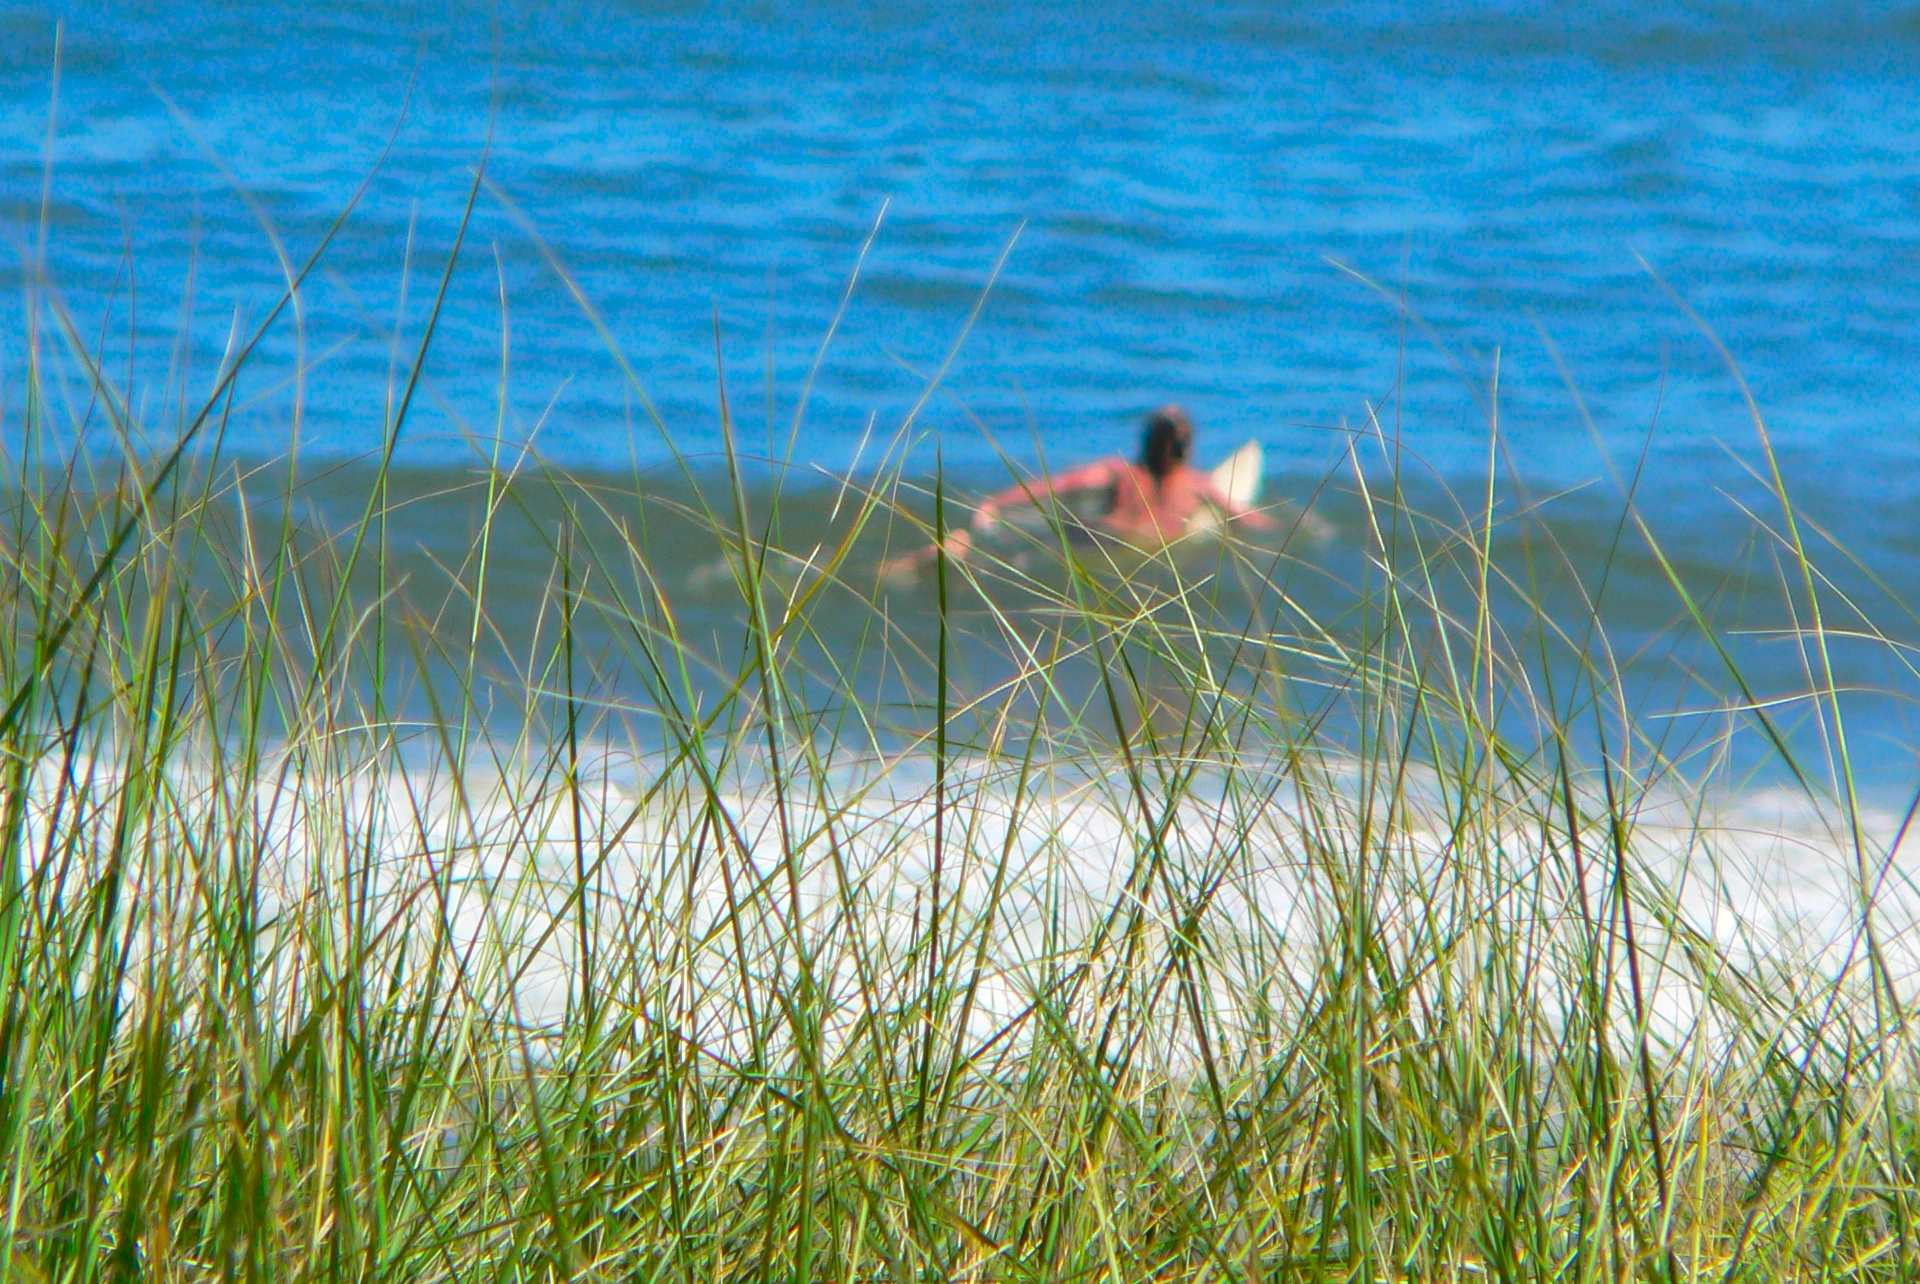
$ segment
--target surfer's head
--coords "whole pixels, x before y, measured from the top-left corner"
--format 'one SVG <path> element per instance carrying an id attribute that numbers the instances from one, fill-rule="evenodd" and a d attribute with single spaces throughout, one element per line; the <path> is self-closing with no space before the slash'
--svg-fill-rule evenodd
<path id="1" fill-rule="evenodd" d="M 1141 453 L 1141 466 L 1156 478 L 1166 477 L 1184 464 L 1192 451 L 1193 428 L 1185 412 L 1177 406 L 1169 405 L 1154 412 L 1147 418 Z"/>

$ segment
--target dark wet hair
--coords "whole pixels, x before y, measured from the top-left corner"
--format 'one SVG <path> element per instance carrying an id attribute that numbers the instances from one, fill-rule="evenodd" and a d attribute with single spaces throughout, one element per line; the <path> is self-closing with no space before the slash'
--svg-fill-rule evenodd
<path id="1" fill-rule="evenodd" d="M 1185 412 L 1176 406 L 1166 406 L 1148 415 L 1142 445 L 1140 464 L 1156 478 L 1166 477 L 1186 461 L 1191 452 L 1193 427 Z"/>

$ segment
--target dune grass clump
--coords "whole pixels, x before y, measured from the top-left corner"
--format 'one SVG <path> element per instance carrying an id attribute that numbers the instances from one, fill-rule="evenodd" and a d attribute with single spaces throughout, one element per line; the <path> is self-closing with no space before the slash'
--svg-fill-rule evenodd
<path id="1" fill-rule="evenodd" d="M 1232 543 L 1117 573 L 1064 520 L 911 584 L 879 583 L 880 556 L 962 519 L 945 484 L 916 492 L 894 454 L 856 478 L 756 486 L 729 432 L 725 466 L 621 483 L 566 474 L 490 438 L 450 492 L 468 518 L 460 557 L 408 561 L 412 493 L 397 462 L 434 323 L 390 399 L 382 449 L 322 522 L 299 461 L 235 462 L 220 445 L 253 345 L 234 342 L 207 394 L 162 443 L 50 295 L 7 442 L 0 663 L 0 1278 L 589 1279 L 1899 1279 L 1920 1266 L 1910 1012 L 1914 897 L 1895 856 L 1906 824 L 1858 796 L 1827 647 L 1837 631 L 1896 650 L 1825 577 L 1776 471 L 1756 535 L 1782 569 L 1778 612 L 1805 656 L 1817 759 L 1742 678 L 1738 650 L 1622 488 L 1613 554 L 1578 566 L 1542 535 L 1519 566 L 1495 556 L 1532 528 L 1496 485 L 1452 508 L 1412 501 L 1391 435 L 1367 423 L 1329 486 L 1348 506 L 1339 610 L 1303 607 L 1338 558 L 1303 542 Z M 1721 662 L 1723 730 L 1676 750 L 1670 723 L 1647 721 L 1605 624 L 1607 567 L 1628 548 L 1667 568 L 1678 630 Z M 538 592 L 497 583 L 509 547 L 550 567 Z M 1762 770 L 1779 782 L 1764 825 L 1738 786 Z M 1536 596 L 1542 564 L 1577 589 L 1574 612 Z M 787 534 L 797 485 L 825 516 Z M 694 620 L 691 551 L 716 569 Z M 89 415 L 124 449 L 80 449 Z"/>

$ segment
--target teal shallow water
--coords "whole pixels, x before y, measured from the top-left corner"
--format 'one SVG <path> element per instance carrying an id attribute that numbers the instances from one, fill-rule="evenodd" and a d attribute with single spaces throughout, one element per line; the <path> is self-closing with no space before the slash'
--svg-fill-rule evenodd
<path id="1" fill-rule="evenodd" d="M 765 711 L 744 582 L 750 556 L 782 673 L 793 732 L 855 759 L 926 745 L 936 723 L 942 604 L 935 575 L 888 576 L 887 557 L 924 544 L 933 504 L 912 477 L 752 469 L 740 497 L 748 516 L 745 550 L 727 477 L 696 461 L 692 472 L 551 470 L 529 463 L 507 480 L 475 464 L 397 467 L 389 475 L 349 590 L 357 685 L 371 681 L 375 629 L 384 630 L 383 690 L 352 699 L 349 723 L 370 709 L 410 725 L 423 753 L 444 752 L 434 728 L 468 720 L 497 737 L 554 735 L 574 704 L 593 739 L 648 753 L 720 709 L 722 728 Z M 1195 540 L 1170 557 L 1128 553 L 1028 526 L 983 541 L 970 578 L 952 568 L 945 602 L 948 734 L 959 749 L 1018 751 L 1031 735 L 1074 758 L 1113 751 L 1120 733 L 1196 743 L 1208 710 L 1189 695 L 1216 687 L 1253 700 L 1253 739 L 1309 735 L 1319 751 L 1360 751 L 1368 731 L 1359 675 L 1403 660 L 1410 643 L 1443 701 L 1473 669 L 1481 536 L 1472 498 L 1407 475 L 1397 502 L 1384 461 L 1357 457 L 1369 494 L 1350 475 L 1273 477 L 1279 533 L 1230 541 Z M 1805 618 L 1796 573 L 1755 520 L 1723 500 L 1717 520 L 1623 522 L 1619 497 L 1597 486 L 1565 493 L 1497 495 L 1489 571 L 1496 721 L 1517 753 L 1551 753 L 1551 725 L 1564 723 L 1589 761 L 1612 735 L 1611 754 L 1643 771 L 1664 756 L 1688 779 L 1712 770 L 1763 789 L 1783 783 L 1752 705 L 1819 776 L 1831 746 L 1815 708 L 1819 655 L 1789 631 Z M 248 634 L 227 617 L 249 563 L 271 553 L 287 520 L 302 592 L 280 596 L 285 672 L 303 673 L 315 616 L 324 613 L 376 488 L 369 461 L 336 461 L 303 467 L 289 498 L 282 468 L 251 468 L 239 487 L 222 484 L 185 549 L 212 648 L 236 660 Z M 1912 769 L 1913 680 L 1897 641 L 1903 610 L 1869 572 L 1828 551 L 1823 596 L 1852 755 L 1877 795 L 1900 795 Z M 572 631 L 576 670 L 570 682 L 554 666 L 562 619 Z M 1665 577 L 1679 578 L 1715 631 L 1707 639 Z M 1386 609 L 1388 562 L 1397 567 L 1405 623 Z M 1890 619 L 1889 640 L 1866 635 L 1861 616 Z M 481 576 L 481 531 L 491 489 L 495 507 Z M 1635 721 L 1635 740 L 1619 745 L 1621 712 Z M 950 520 L 964 520 L 965 489 L 953 496 Z"/>

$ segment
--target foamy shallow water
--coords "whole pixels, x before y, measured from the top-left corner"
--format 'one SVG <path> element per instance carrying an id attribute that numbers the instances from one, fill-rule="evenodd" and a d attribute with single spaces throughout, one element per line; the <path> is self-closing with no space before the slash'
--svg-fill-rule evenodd
<path id="1" fill-rule="evenodd" d="M 140 918 L 136 954 L 193 961 L 197 917 L 232 852 L 199 836 L 237 830 L 259 866 L 259 953 L 268 1004 L 292 1004 L 320 958 L 352 967 L 346 923 L 361 912 L 372 936 L 358 964 L 391 979 L 405 959 L 404 987 L 479 1020 L 509 1024 L 536 1049 L 568 1021 L 586 951 L 598 1007 L 642 1023 L 670 1014 L 714 1057 L 743 1056 L 753 1002 L 800 989 L 802 965 L 828 1013 L 822 1038 L 846 1039 L 873 1005 L 910 1002 L 936 909 L 953 984 L 970 990 L 966 1038 L 1016 1053 L 1040 1004 L 1071 1022 L 1131 986 L 1146 1013 L 1175 1011 L 1163 975 L 1175 954 L 1193 959 L 1217 1053 L 1250 1052 L 1315 1004 L 1324 973 L 1356 921 L 1402 965 L 1422 970 L 1443 954 L 1457 984 L 1499 940 L 1550 1023 L 1576 999 L 1590 930 L 1609 938 L 1622 1037 L 1634 1026 L 1621 921 L 1606 895 L 1614 858 L 1609 827 L 1586 819 L 1578 843 L 1586 874 L 1584 911 L 1563 813 L 1546 825 L 1515 798 L 1455 828 L 1438 778 L 1414 772 L 1393 804 L 1354 762 L 1309 764 L 1292 773 L 1203 768 L 1174 806 L 1131 788 L 1124 772 L 1044 767 L 1022 785 L 1017 764 L 980 757 L 951 763 L 938 806 L 927 758 L 845 767 L 782 792 L 737 770 L 709 794 L 688 789 L 698 773 L 601 751 L 575 792 L 560 773 L 468 769 L 458 790 L 445 766 L 370 765 L 339 788 L 317 788 L 297 772 L 237 796 L 208 772 L 175 771 L 164 818 L 128 871 L 127 912 Z M 1877 948 L 1898 994 L 1920 973 L 1920 894 L 1903 863 L 1901 814 L 1875 807 L 1860 814 L 1862 864 L 1840 814 L 1779 790 L 1708 798 L 1649 797 L 1635 810 L 1626 848 L 1649 1033 L 1666 1049 L 1717 1048 L 1735 1033 L 1732 1011 L 1835 1000 L 1834 1013 L 1871 1026 L 1862 870 Z M 51 766 L 36 775 L 21 860 L 28 881 L 61 877 L 58 837 L 97 857 L 114 826 L 112 767 L 77 763 L 79 806 Z M 1196 1055 L 1176 1025 L 1134 1026 L 1134 1061 L 1177 1071 Z M 67 887 L 98 873 L 85 854 L 63 869 Z"/>

